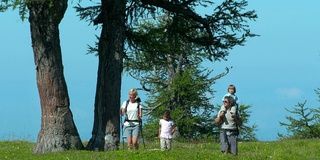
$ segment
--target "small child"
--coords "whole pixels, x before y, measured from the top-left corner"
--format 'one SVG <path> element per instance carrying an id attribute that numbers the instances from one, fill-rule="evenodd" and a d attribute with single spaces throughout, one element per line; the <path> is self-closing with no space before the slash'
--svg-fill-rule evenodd
<path id="1" fill-rule="evenodd" d="M 163 119 L 160 119 L 159 126 L 160 124 L 159 129 L 158 138 L 160 138 L 160 146 L 162 151 L 166 150 L 171 150 L 171 146 L 172 136 L 175 131 L 174 122 L 170 117 L 170 112 L 169 110 L 165 110 L 163 115 Z"/>
<path id="2" fill-rule="evenodd" d="M 228 86 L 228 92 L 222 99 L 223 102 L 225 100 L 223 99 L 227 96 L 229 96 L 233 97 L 233 98 L 235 102 L 235 103 L 231 109 L 231 113 L 233 114 L 237 112 L 237 108 L 239 103 L 238 97 L 235 95 L 236 91 L 236 87 L 235 86 L 231 84 L 231 85 Z M 220 110 L 221 111 L 219 112 L 224 111 L 225 113 L 226 109 L 222 103 L 222 105 Z"/>

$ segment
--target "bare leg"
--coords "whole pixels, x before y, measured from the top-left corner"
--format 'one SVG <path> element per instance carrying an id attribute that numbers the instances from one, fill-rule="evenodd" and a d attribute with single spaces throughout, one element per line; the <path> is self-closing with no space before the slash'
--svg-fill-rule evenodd
<path id="1" fill-rule="evenodd" d="M 133 136 L 132 141 L 133 145 L 136 151 L 137 150 L 139 149 L 138 140 L 138 136 Z"/>
<path id="2" fill-rule="evenodd" d="M 133 144 L 132 139 L 131 137 L 127 137 L 128 146 L 128 150 L 131 151 L 132 151 L 133 147 L 132 148 Z"/>

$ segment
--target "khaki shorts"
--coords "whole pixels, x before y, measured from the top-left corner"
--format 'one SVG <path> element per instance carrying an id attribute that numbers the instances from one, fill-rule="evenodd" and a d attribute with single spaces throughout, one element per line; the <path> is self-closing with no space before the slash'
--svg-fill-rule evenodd
<path id="1" fill-rule="evenodd" d="M 171 150 L 171 145 L 172 139 L 166 138 L 165 138 L 160 137 L 160 146 L 162 151 L 167 150 Z"/>

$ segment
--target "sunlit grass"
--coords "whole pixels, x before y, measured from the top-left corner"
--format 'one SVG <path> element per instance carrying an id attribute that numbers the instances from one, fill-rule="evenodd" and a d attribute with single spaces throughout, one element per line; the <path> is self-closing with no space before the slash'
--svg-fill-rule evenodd
<path id="1" fill-rule="evenodd" d="M 126 149 L 126 143 L 123 150 L 122 142 L 119 147 L 119 151 L 106 152 L 86 151 L 85 150 L 79 151 L 71 150 L 71 151 L 51 153 L 37 154 L 31 153 L 35 144 L 30 142 L 17 140 L 11 141 L 0 141 L 0 159 L 16 159 L 23 160 L 27 159 L 38 160 L 53 160 L 62 159 L 69 160 L 92 159 L 96 160 L 119 159 L 123 159 L 134 160 L 132 159 L 159 160 L 163 159 L 174 160 L 178 159 L 187 160 L 201 160 L 224 159 L 302 159 L 309 159 L 307 160 L 319 159 L 320 155 L 320 139 L 314 139 L 310 140 L 292 140 L 268 142 L 239 142 L 239 154 L 236 158 L 230 154 L 228 155 L 223 155 L 220 151 L 220 147 L 218 143 L 182 143 L 173 141 L 172 151 L 165 151 L 163 152 L 159 150 L 159 143 L 156 141 L 152 143 L 146 143 L 146 148 L 140 143 L 140 151 L 128 152 Z"/>

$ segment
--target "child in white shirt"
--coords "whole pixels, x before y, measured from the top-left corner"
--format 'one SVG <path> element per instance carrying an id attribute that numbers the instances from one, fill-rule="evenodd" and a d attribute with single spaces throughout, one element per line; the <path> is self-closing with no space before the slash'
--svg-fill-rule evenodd
<path id="1" fill-rule="evenodd" d="M 175 131 L 174 122 L 170 117 L 170 112 L 171 111 L 167 110 L 164 112 L 163 119 L 160 119 L 159 126 L 160 124 L 159 129 L 158 138 L 160 138 L 160 146 L 162 151 L 166 150 L 171 150 L 171 146 L 172 136 Z"/>

